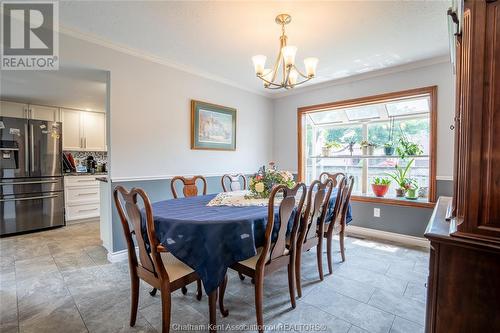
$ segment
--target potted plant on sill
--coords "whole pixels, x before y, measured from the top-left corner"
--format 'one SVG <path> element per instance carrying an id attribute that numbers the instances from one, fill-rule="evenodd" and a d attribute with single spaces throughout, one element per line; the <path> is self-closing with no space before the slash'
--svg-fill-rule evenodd
<path id="1" fill-rule="evenodd" d="M 384 144 L 384 154 L 387 156 L 391 156 L 393 155 L 395 150 L 394 143 L 391 141 L 390 141 Z"/>
<path id="2" fill-rule="evenodd" d="M 417 143 L 415 143 L 409 140 L 406 136 L 402 130 L 398 145 L 396 148 L 396 152 L 401 159 L 404 159 L 409 156 L 417 156 L 422 154 L 423 152 L 421 145 Z"/>
<path id="3" fill-rule="evenodd" d="M 371 185 L 373 193 L 378 197 L 384 197 L 388 190 L 391 183 L 391 182 L 388 178 L 382 177 L 376 177 Z"/>
<path id="4" fill-rule="evenodd" d="M 392 173 L 387 173 L 387 177 L 388 176 L 394 180 L 398 185 L 399 186 L 396 190 L 396 196 L 398 197 L 402 197 L 405 195 L 408 184 L 412 182 L 412 179 L 408 178 L 407 176 L 414 160 L 415 159 L 411 159 L 408 163 L 405 168 L 403 168 L 398 164 L 395 165 L 395 171 Z"/>
<path id="5" fill-rule="evenodd" d="M 322 152 L 323 156 L 330 157 L 334 155 L 334 149 L 339 149 L 343 146 L 341 144 L 335 141 L 328 141 L 322 148 Z"/>
<path id="6" fill-rule="evenodd" d="M 412 200 L 414 200 L 418 199 L 418 195 L 417 190 L 418 190 L 418 186 L 415 179 L 409 179 L 409 181 L 406 185 L 405 198 Z"/>
<path id="7" fill-rule="evenodd" d="M 360 146 L 362 150 L 362 155 L 373 155 L 376 144 L 370 142 L 366 140 L 364 140 L 360 142 Z"/>

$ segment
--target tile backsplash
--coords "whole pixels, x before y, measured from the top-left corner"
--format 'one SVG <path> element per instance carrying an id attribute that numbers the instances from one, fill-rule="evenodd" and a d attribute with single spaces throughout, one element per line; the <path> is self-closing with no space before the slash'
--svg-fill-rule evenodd
<path id="1" fill-rule="evenodd" d="M 76 162 L 78 163 L 82 161 L 85 163 L 87 157 L 92 155 L 94 159 L 98 164 L 107 163 L 107 152 L 101 152 L 103 151 L 98 152 L 84 151 L 63 151 L 66 153 L 71 153 Z"/>

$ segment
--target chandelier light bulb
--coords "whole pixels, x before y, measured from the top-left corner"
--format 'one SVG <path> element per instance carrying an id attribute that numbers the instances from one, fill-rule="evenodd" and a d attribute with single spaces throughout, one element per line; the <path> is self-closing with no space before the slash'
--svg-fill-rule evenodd
<path id="1" fill-rule="evenodd" d="M 307 77 L 314 77 L 316 74 L 316 70 L 319 59 L 314 57 L 310 57 L 305 59 L 304 58 L 304 63 Z"/>
<path id="2" fill-rule="evenodd" d="M 297 47 L 295 46 L 286 46 L 282 49 L 284 61 L 285 62 L 285 66 L 293 66 L 295 63 L 295 58 L 297 51 Z"/>
<path id="3" fill-rule="evenodd" d="M 290 73 L 289 74 L 288 80 L 288 84 L 292 86 L 296 84 L 297 82 L 298 77 L 298 73 L 295 69 L 291 69 Z"/>
<path id="4" fill-rule="evenodd" d="M 266 61 L 267 57 L 264 55 L 256 55 L 252 57 L 252 60 L 254 65 L 255 73 L 259 76 L 263 75 Z"/>

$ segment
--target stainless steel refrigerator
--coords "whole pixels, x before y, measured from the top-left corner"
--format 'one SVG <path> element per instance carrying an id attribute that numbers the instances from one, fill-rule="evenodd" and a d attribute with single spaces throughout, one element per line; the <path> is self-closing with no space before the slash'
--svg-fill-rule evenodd
<path id="1" fill-rule="evenodd" d="M 0 235 L 2 236 L 10 234 L 47 228 L 64 225 L 64 199 L 62 169 L 62 123 L 6 117 L 0 117 Z"/>

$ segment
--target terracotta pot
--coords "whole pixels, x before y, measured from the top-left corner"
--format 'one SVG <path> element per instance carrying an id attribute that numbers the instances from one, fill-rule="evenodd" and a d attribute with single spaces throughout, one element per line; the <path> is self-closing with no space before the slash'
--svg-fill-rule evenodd
<path id="1" fill-rule="evenodd" d="M 396 197 L 403 197 L 405 194 L 405 190 L 401 188 L 398 188 L 394 191 L 396 191 Z"/>
<path id="2" fill-rule="evenodd" d="M 384 197 L 387 192 L 389 188 L 389 185 L 381 185 L 371 184 L 372 190 L 374 194 L 378 197 Z"/>

